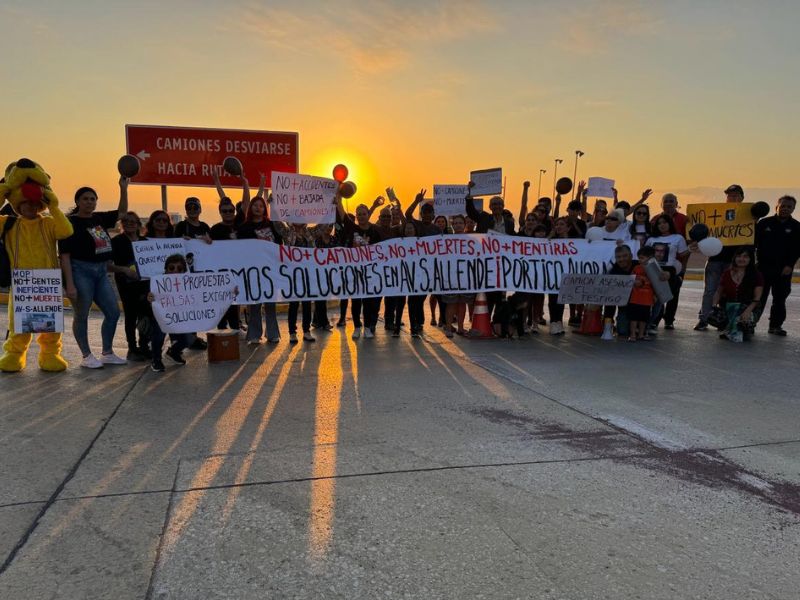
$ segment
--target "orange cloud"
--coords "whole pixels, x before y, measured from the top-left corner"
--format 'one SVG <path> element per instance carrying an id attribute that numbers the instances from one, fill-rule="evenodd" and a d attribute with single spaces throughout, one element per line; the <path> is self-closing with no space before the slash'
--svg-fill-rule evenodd
<path id="1" fill-rule="evenodd" d="M 236 21 L 235 27 L 240 28 L 243 22 L 245 31 L 272 46 L 310 54 L 334 53 L 356 71 L 367 74 L 383 73 L 403 68 L 412 63 L 415 50 L 421 45 L 435 45 L 481 33 L 494 31 L 499 27 L 495 16 L 486 4 L 476 0 L 464 1 L 446 0 L 436 3 L 382 1 L 370 3 L 369 7 L 351 0 L 339 3 L 335 6 L 321 7 L 301 13 L 294 4 L 283 7 L 250 5 L 244 9 L 244 15 Z"/>

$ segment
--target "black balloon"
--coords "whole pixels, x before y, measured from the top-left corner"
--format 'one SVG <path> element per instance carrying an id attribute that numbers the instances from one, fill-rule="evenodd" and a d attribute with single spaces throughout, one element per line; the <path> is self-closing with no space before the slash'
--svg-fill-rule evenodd
<path id="1" fill-rule="evenodd" d="M 118 171 L 123 177 L 130 178 L 134 177 L 139 173 L 140 167 L 139 159 L 132 155 L 123 155 L 118 162 Z"/>
<path id="2" fill-rule="evenodd" d="M 759 219 L 764 217 L 768 215 L 770 211 L 770 208 L 768 203 L 761 201 L 752 205 L 751 210 L 751 214 L 754 218 Z"/>
<path id="3" fill-rule="evenodd" d="M 708 237 L 709 237 L 709 228 L 704 223 L 698 223 L 691 227 L 689 234 L 689 238 L 694 241 L 698 242 Z"/>
<path id="4" fill-rule="evenodd" d="M 225 158 L 223 164 L 223 168 L 225 172 L 233 176 L 239 176 L 243 174 L 243 168 L 241 163 L 236 157 L 230 156 Z"/>
<path id="5" fill-rule="evenodd" d="M 556 191 L 560 194 L 566 194 L 570 192 L 573 187 L 573 183 L 571 179 L 567 177 L 563 177 L 558 180 L 556 184 Z"/>

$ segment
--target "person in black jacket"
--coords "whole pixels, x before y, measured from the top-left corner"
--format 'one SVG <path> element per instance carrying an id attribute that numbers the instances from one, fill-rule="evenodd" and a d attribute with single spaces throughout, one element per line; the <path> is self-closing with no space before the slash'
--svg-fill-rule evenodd
<path id="1" fill-rule="evenodd" d="M 764 279 L 764 289 L 761 298 L 761 312 L 764 308 L 771 289 L 773 298 L 769 318 L 769 334 L 783 336 L 787 334 L 782 325 L 786 317 L 785 301 L 791 290 L 791 280 L 794 266 L 800 256 L 800 223 L 791 217 L 796 205 L 796 199 L 791 196 L 783 196 L 778 201 L 776 215 L 762 219 L 756 224 L 755 239 L 758 268 Z"/>
<path id="2" fill-rule="evenodd" d="M 511 235 L 515 235 L 515 225 L 513 216 L 504 215 L 504 201 L 501 197 L 497 196 L 492 197 L 489 202 L 490 213 L 483 211 L 478 211 L 474 204 L 472 196 L 468 195 L 465 200 L 465 206 L 467 214 L 476 224 L 476 233 L 486 233 L 490 231 L 501 234 Z"/>

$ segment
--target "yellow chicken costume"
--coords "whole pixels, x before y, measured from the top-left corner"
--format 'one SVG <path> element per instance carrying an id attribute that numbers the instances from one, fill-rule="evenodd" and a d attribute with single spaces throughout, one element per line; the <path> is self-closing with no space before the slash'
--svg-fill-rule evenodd
<path id="1" fill-rule="evenodd" d="M 71 236 L 74 228 L 58 206 L 58 199 L 50 187 L 50 179 L 41 166 L 28 159 L 23 158 L 7 166 L 4 179 L 0 183 L 0 204 L 7 199 L 18 216 L 15 223 L 5 236 L 5 244 L 12 268 L 35 269 L 59 268 L 55 241 Z M 8 309 L 8 321 L 9 335 L 3 346 L 4 353 L 0 358 L 0 370 L 7 372 L 18 372 L 25 368 L 27 351 L 33 335 L 14 333 L 14 321 L 12 299 L 9 294 Z M 38 362 L 41 370 L 57 372 L 67 369 L 67 363 L 61 355 L 62 333 L 41 333 L 36 337 L 40 348 Z M 20 208 L 26 202 L 36 209 L 34 218 L 23 217 Z M 8 216 L 0 214 L 0 231 L 4 226 Z M 41 215 L 45 209 L 49 209 L 50 216 Z"/>

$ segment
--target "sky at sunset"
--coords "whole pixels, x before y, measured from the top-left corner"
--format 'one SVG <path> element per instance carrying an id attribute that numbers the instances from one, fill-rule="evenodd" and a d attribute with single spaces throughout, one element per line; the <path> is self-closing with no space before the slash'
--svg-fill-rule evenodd
<path id="1" fill-rule="evenodd" d="M 27 2 L 4 0 L 0 8 L 2 164 L 26 155 L 45 165 L 65 206 L 79 185 L 95 186 L 101 197 L 100 211 L 116 203 L 116 161 L 125 150 L 124 123 L 299 131 L 301 172 L 328 176 L 335 162 L 347 163 L 359 188 L 357 199 L 368 203 L 389 184 L 406 203 L 420 187 L 466 182 L 470 170 L 502 166 L 508 181 L 507 204 L 516 209 L 523 179 L 531 179 L 535 194 L 539 169 L 546 169 L 541 194 L 551 192 L 554 158 L 565 159 L 558 173 L 572 177 L 576 148 L 586 153 L 579 163 L 579 178 L 594 175 L 616 179 L 621 198 L 635 200 L 645 187 L 680 193 L 682 203 L 699 198 L 724 200 L 719 189 L 740 182 L 751 200 L 774 200 L 783 192 L 800 193 L 795 147 L 800 135 L 799 2 L 782 0 L 637 2 L 619 0 L 487 2 L 470 1 L 274 2 L 105 1 Z M 158 186 L 134 186 L 130 194 L 133 207 L 145 213 L 161 204 Z M 183 210 L 183 199 L 192 192 L 209 201 L 216 196 L 211 189 L 171 188 L 170 210 Z M 216 213 L 207 205 L 206 220 L 216 221 Z"/>

